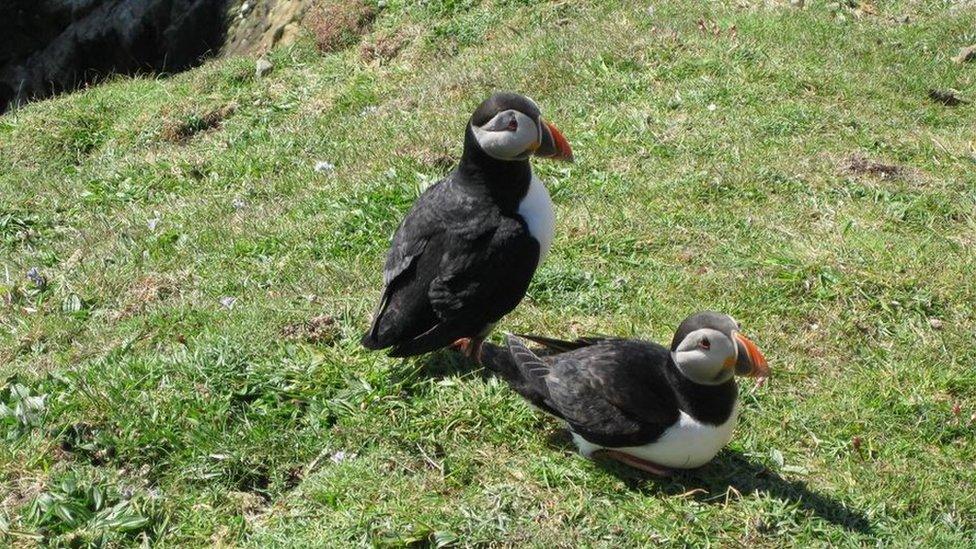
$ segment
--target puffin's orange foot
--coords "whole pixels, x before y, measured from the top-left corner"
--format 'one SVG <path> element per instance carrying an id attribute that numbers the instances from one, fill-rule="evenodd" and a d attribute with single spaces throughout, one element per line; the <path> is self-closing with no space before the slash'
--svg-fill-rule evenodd
<path id="1" fill-rule="evenodd" d="M 604 456 L 632 467 L 652 474 L 661 477 L 671 477 L 675 472 L 674 470 L 634 456 L 619 451 L 607 449 L 595 451 L 593 456 Z"/>
<path id="2" fill-rule="evenodd" d="M 485 338 L 462 338 L 455 341 L 451 346 L 456 349 L 468 358 L 478 363 L 479 365 L 482 364 L 482 346 Z"/>

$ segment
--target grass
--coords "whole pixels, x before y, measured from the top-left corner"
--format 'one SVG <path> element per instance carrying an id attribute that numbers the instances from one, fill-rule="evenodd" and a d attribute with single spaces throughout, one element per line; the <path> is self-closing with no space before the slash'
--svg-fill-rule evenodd
<path id="1" fill-rule="evenodd" d="M 953 88 L 976 100 L 976 65 L 950 62 L 960 47 L 975 42 L 972 5 L 897 0 L 832 9 L 820 1 L 799 10 L 779 2 L 401 1 L 386 2 L 361 42 L 322 56 L 311 39 L 271 53 L 272 74 L 256 79 L 252 59 L 222 59 L 168 79 L 124 78 L 0 116 L 0 380 L 0 544 L 226 546 L 522 544 L 556 546 L 713 545 L 889 545 L 970 546 L 976 543 L 976 311 L 976 120 L 972 103 L 949 107 L 928 99 L 930 89 Z M 576 165 L 535 162 L 557 205 L 558 230 L 552 253 L 520 306 L 498 329 L 566 336 L 605 333 L 669 341 L 677 321 L 696 309 L 732 312 L 769 357 L 775 376 L 763 389 L 745 395 L 742 420 L 730 447 L 705 469 L 662 481 L 574 456 L 557 424 L 532 411 L 502 385 L 442 354 L 405 362 L 366 352 L 356 344 L 378 295 L 387 240 L 414 198 L 458 158 L 464 121 L 479 101 L 496 88 L 518 90 L 533 97 L 574 146 Z"/>

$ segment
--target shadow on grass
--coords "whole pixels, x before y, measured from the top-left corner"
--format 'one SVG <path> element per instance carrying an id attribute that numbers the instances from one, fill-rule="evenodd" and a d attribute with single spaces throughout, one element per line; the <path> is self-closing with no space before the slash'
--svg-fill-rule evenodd
<path id="1" fill-rule="evenodd" d="M 443 349 L 420 357 L 416 359 L 404 359 L 404 366 L 395 370 L 391 377 L 391 381 L 395 383 L 408 386 L 417 380 L 426 379 L 440 379 L 465 375 L 480 370 L 481 366 L 469 360 L 459 353 L 451 349 Z"/>
<path id="2" fill-rule="evenodd" d="M 865 514 L 829 497 L 812 490 L 803 481 L 786 479 L 764 465 L 749 458 L 740 452 L 727 449 L 719 454 L 713 461 L 698 469 L 678 472 L 671 478 L 658 478 L 612 461 L 597 461 L 600 467 L 622 480 L 630 489 L 651 494 L 673 495 L 686 494 L 703 503 L 721 504 L 739 494 L 743 496 L 758 493 L 762 493 L 793 504 L 828 522 L 854 532 L 872 535 L 873 529 Z M 567 434 L 567 443 L 572 447 Z"/>

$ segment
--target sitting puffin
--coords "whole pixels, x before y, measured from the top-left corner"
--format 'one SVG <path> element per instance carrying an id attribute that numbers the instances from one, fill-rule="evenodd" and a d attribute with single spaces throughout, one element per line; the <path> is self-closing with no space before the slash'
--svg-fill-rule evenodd
<path id="1" fill-rule="evenodd" d="M 489 344 L 484 348 L 484 363 L 533 405 L 565 421 L 580 452 L 587 457 L 601 454 L 642 470 L 664 476 L 672 470 L 696 468 L 711 460 L 730 439 L 737 417 L 737 386 L 733 375 L 767 378 L 769 371 L 766 360 L 755 344 L 740 333 L 739 324 L 728 315 L 712 312 L 699 312 L 681 322 L 669 349 L 652 342 L 623 339 L 585 339 L 569 342 L 534 336 L 522 336 L 546 347 L 550 352 L 542 359 L 514 336 L 508 335 L 507 348 Z"/>
<path id="2" fill-rule="evenodd" d="M 454 344 L 469 357 L 480 361 L 481 344 L 495 323 L 517 306 L 524 296 L 533 274 L 546 256 L 553 238 L 554 216 L 552 202 L 543 183 L 533 175 L 529 160 L 532 155 L 572 161 L 571 146 L 555 127 L 541 118 L 539 107 L 527 97 L 512 93 L 495 93 L 476 109 L 466 127 L 462 157 L 455 170 L 421 194 L 395 233 L 384 267 L 384 288 L 370 328 L 360 341 L 368 349 L 392 348 L 388 355 L 396 357 L 414 356 Z"/>

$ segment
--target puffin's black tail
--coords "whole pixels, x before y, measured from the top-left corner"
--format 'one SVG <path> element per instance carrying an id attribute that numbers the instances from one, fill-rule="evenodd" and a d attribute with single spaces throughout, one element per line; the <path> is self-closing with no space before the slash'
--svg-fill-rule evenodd
<path id="1" fill-rule="evenodd" d="M 431 352 L 448 346 L 459 337 L 446 330 L 435 330 L 414 338 L 405 340 L 392 340 L 378 336 L 371 331 L 364 334 L 359 342 L 366 348 L 372 350 L 389 349 L 388 356 L 396 358 L 402 358 L 415 356 Z"/>
<path id="2" fill-rule="evenodd" d="M 485 343 L 482 348 L 482 364 L 509 384 L 513 390 L 537 406 L 544 408 L 549 408 L 543 401 L 550 395 L 544 377 L 548 374 L 549 366 L 523 344 L 519 338 L 506 333 L 506 346 L 502 347 L 489 343 Z"/>
<path id="3" fill-rule="evenodd" d="M 399 300 L 391 305 L 390 288 L 385 291 L 369 329 L 361 338 L 360 342 L 366 349 L 377 350 L 390 348 L 387 356 L 402 358 L 428 353 L 448 346 L 460 338 L 468 331 L 467 326 L 460 326 L 455 323 L 447 323 L 439 322 L 432 308 L 427 304 L 418 309 L 401 307 Z M 427 327 L 426 331 L 416 334 L 417 327 Z"/>
<path id="4" fill-rule="evenodd" d="M 507 347 L 503 347 L 489 342 L 483 342 L 481 358 L 483 366 L 491 371 L 497 376 L 509 383 L 518 383 L 521 379 L 521 375 L 515 362 L 510 352 Z"/>
<path id="5" fill-rule="evenodd" d="M 372 330 L 365 333 L 360 340 L 361 345 L 367 349 L 372 350 L 378 350 L 384 348 L 384 346 L 375 336 Z"/>

